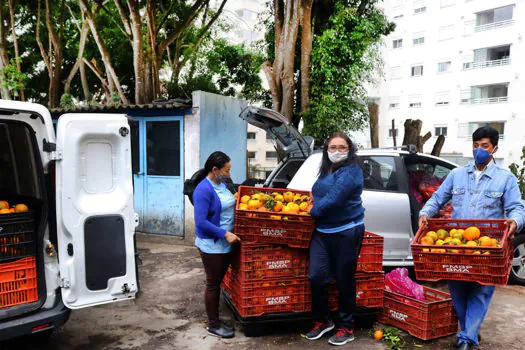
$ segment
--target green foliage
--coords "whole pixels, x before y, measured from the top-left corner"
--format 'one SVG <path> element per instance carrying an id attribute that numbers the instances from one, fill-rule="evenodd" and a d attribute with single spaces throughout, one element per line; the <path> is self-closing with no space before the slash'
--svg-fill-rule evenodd
<path id="1" fill-rule="evenodd" d="M 60 101 L 60 106 L 63 108 L 74 108 L 75 106 L 74 100 L 72 95 L 68 93 L 66 93 L 62 95 Z"/>
<path id="2" fill-rule="evenodd" d="M 522 155 L 519 159 L 523 162 L 521 166 L 515 163 L 510 164 L 509 167 L 510 171 L 517 177 L 518 183 L 519 188 L 523 199 L 525 200 L 525 145 L 522 149 Z"/>
<path id="3" fill-rule="evenodd" d="M 5 88 L 9 90 L 14 96 L 18 96 L 20 91 L 20 90 L 24 89 L 27 79 L 27 75 L 21 72 L 18 72 L 17 67 L 17 62 L 15 59 L 11 59 L 9 64 L 0 70 L 0 74 L 2 74 L 4 78 L 0 88 Z M 18 60 L 21 62 L 21 59 Z"/>
<path id="4" fill-rule="evenodd" d="M 303 114 L 305 126 L 303 133 L 314 136 L 317 142 L 321 143 L 332 133 L 339 130 L 347 132 L 361 129 L 367 125 L 368 119 L 368 113 L 366 105 L 367 93 L 365 84 L 374 82 L 374 75 L 382 64 L 379 54 L 379 45 L 381 37 L 388 34 L 394 29 L 394 25 L 390 23 L 380 10 L 371 5 L 366 16 L 358 16 L 355 7 L 347 7 L 347 1 L 338 1 L 333 14 L 330 18 L 329 24 L 320 35 L 315 38 L 312 53 L 311 91 L 310 110 Z"/>
<path id="5" fill-rule="evenodd" d="M 401 349 L 405 346 L 405 342 L 400 336 L 402 332 L 402 331 L 397 328 L 393 327 L 389 327 L 384 330 L 383 335 L 382 341 L 384 342 L 388 350 L 397 350 Z"/>
<path id="6" fill-rule="evenodd" d="M 193 91 L 202 91 L 214 93 L 218 94 L 219 91 L 210 75 L 202 74 L 204 75 L 197 75 L 190 78 L 186 78 L 183 82 L 177 83 L 170 83 L 168 88 L 170 92 L 170 96 L 178 97 L 182 98 L 191 99 Z"/>

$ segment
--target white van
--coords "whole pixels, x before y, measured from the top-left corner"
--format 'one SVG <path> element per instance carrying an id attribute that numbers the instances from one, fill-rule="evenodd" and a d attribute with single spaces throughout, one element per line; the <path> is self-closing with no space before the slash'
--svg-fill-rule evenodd
<path id="1" fill-rule="evenodd" d="M 0 100 L 0 201 L 6 201 L 11 205 L 23 203 L 30 209 L 26 212 L 0 214 L 0 341 L 33 333 L 49 334 L 67 321 L 71 310 L 134 298 L 138 290 L 134 250 L 134 236 L 138 218 L 134 211 L 131 160 L 130 127 L 126 115 L 108 114 L 68 114 L 61 116 L 55 131 L 49 111 L 41 105 L 14 101 Z M 18 270 L 13 268 L 19 261 L 33 261 L 33 267 Z"/>

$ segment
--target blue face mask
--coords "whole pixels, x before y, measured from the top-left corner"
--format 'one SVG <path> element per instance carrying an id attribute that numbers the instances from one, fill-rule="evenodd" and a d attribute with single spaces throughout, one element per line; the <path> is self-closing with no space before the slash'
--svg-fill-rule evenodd
<path id="1" fill-rule="evenodd" d="M 490 153 L 482 148 L 478 147 L 473 152 L 474 159 L 476 164 L 480 165 L 484 164 L 489 160 L 492 155 L 492 153 Z"/>

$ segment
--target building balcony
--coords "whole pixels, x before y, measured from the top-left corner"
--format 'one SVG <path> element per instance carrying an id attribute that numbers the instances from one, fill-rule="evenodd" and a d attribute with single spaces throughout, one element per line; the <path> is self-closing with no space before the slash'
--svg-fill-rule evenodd
<path id="1" fill-rule="evenodd" d="M 509 65 L 511 61 L 510 58 L 504 58 L 502 59 L 490 60 L 486 61 L 474 62 L 469 62 L 463 63 L 463 70 L 483 69 L 486 68 L 504 66 Z"/>
<path id="2" fill-rule="evenodd" d="M 508 102 L 508 83 L 500 83 L 496 84 L 477 86 L 473 86 L 469 89 L 465 89 L 460 91 L 460 104 L 469 104 L 473 105 L 484 104 L 493 104 L 504 103 Z"/>
<path id="3" fill-rule="evenodd" d="M 502 96 L 504 97 L 498 97 L 478 98 L 461 98 L 460 104 L 470 104 L 474 105 L 479 104 L 487 104 L 504 103 L 508 102 L 508 97 L 506 96 Z"/>
<path id="4" fill-rule="evenodd" d="M 477 25 L 473 28 L 475 33 L 487 31 L 505 27 L 510 26 L 514 24 L 514 19 L 510 19 L 506 20 L 495 22 L 485 24 L 481 25 Z"/>

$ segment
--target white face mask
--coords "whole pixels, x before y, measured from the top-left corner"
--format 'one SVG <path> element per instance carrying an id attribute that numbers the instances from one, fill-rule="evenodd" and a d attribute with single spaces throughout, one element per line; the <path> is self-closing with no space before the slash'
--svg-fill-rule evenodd
<path id="1" fill-rule="evenodd" d="M 338 163 L 343 161 L 347 159 L 348 157 L 348 152 L 341 152 L 337 151 L 339 152 L 334 152 L 332 153 L 328 152 L 328 156 L 329 160 L 333 163 Z"/>

